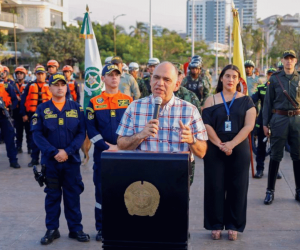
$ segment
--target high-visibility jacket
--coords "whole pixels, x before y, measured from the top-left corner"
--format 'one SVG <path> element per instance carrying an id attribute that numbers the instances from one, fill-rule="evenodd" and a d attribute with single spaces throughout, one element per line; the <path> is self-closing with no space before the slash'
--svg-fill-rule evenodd
<path id="1" fill-rule="evenodd" d="M 79 100 L 78 99 L 80 98 L 79 93 L 80 92 L 79 85 L 75 80 L 70 80 L 72 81 L 68 81 L 68 84 L 72 98 L 74 101 L 79 103 Z"/>
<path id="2" fill-rule="evenodd" d="M 16 85 L 18 89 L 21 94 L 22 95 L 24 91 L 24 90 L 28 83 L 26 82 L 25 82 L 21 85 L 20 86 L 17 82 Z M 17 90 L 15 90 L 17 96 L 20 97 L 20 96 Z"/>
<path id="3" fill-rule="evenodd" d="M 6 90 L 5 84 L 2 82 L 0 82 L 0 97 L 2 97 L 4 102 L 6 106 L 7 107 L 11 105 L 12 103 L 11 98 L 9 94 Z"/>

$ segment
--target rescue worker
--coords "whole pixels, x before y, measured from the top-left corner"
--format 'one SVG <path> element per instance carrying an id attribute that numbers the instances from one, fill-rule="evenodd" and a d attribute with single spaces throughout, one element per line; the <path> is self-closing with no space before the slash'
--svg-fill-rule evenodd
<path id="1" fill-rule="evenodd" d="M 202 76 L 201 73 L 202 66 L 203 64 L 202 59 L 192 59 L 191 63 L 189 65 L 189 74 L 184 78 L 182 82 L 182 86 L 195 93 L 197 96 L 200 102 L 201 106 L 203 105 L 210 92 L 210 86 L 209 82 L 207 78 Z"/>
<path id="2" fill-rule="evenodd" d="M 293 165 L 296 190 L 295 199 L 300 202 L 300 154 L 299 150 L 300 146 L 300 137 L 298 136 L 300 132 L 300 111 L 299 107 L 300 101 L 300 78 L 299 73 L 294 69 L 297 62 L 297 57 L 295 51 L 291 50 L 286 50 L 283 54 L 282 62 L 284 67 L 283 71 L 276 72 L 271 76 L 264 101 L 263 114 L 263 127 L 265 135 L 271 139 L 271 151 L 269 167 L 267 192 L 264 202 L 267 205 L 271 204 L 274 199 L 275 184 L 280 162 L 283 156 L 283 149 L 287 139 L 290 146 L 290 154 L 293 161 Z M 270 126 L 271 133 L 269 133 L 269 126 Z"/>
<path id="3" fill-rule="evenodd" d="M 12 86 L 8 83 L 4 83 L 3 74 L 4 70 L 2 66 L 0 64 L 0 72 L 1 76 L 0 83 L 0 96 L 2 99 L 3 103 L 1 103 L 2 108 L 0 110 L 0 127 L 5 145 L 6 145 L 7 157 L 9 158 L 10 166 L 10 167 L 15 168 L 20 168 L 20 164 L 19 166 L 17 158 L 17 149 L 16 149 L 14 140 L 15 134 L 14 128 L 12 123 L 13 122 L 8 120 L 8 119 L 5 115 L 4 108 L 8 110 L 6 111 L 12 110 L 17 106 L 18 100 Z M 5 107 L 2 106 L 5 105 Z"/>
<path id="4" fill-rule="evenodd" d="M 73 70 L 74 71 L 72 66 L 68 65 L 65 65 L 63 68 L 63 73 L 68 83 L 68 86 L 70 90 L 70 92 L 72 99 L 73 100 L 78 103 L 80 103 L 80 87 L 79 83 L 72 79 Z"/>
<path id="5" fill-rule="evenodd" d="M 32 145 L 31 139 L 32 139 L 30 135 L 30 123 L 28 122 L 23 122 L 23 118 L 20 114 L 21 100 L 21 96 L 24 92 L 25 88 L 26 87 L 28 83 L 25 79 L 26 78 L 27 70 L 22 66 L 15 68 L 16 83 L 15 81 L 15 92 L 17 96 L 18 100 L 18 104 L 16 108 L 13 111 L 13 115 L 14 123 L 16 131 L 16 145 L 18 153 L 22 153 L 23 152 L 22 147 L 24 128 L 25 129 L 26 137 L 27 150 L 28 154 L 31 154 L 31 143 Z"/>
<path id="6" fill-rule="evenodd" d="M 20 114 L 22 115 L 24 123 L 29 122 L 36 111 L 37 108 L 40 104 L 50 100 L 52 96 L 51 92 L 50 92 L 48 83 L 46 83 L 46 69 L 42 66 L 38 66 L 35 70 L 36 80 L 30 83 L 25 87 L 23 95 L 21 97 L 21 101 Z M 32 167 L 39 164 L 39 157 L 40 149 L 36 146 L 35 142 L 31 139 L 31 145 L 30 147 L 32 151 L 31 154 L 31 162 L 29 162 L 28 167 Z M 30 135 L 32 138 L 32 131 Z"/>
<path id="7" fill-rule="evenodd" d="M 160 65 L 160 60 L 157 58 L 150 58 L 148 61 L 147 66 L 147 70 L 149 74 L 149 75 L 144 77 L 143 79 L 146 86 L 148 90 L 149 95 L 150 94 L 152 93 L 150 84 L 151 78 L 153 74 L 153 72 L 155 68 L 159 63 Z"/>
<path id="8" fill-rule="evenodd" d="M 33 136 L 35 142 L 41 150 L 42 154 L 41 164 L 45 169 L 45 180 L 46 186 L 45 190 L 46 196 L 45 200 L 46 220 L 46 226 L 47 230 L 45 235 L 40 242 L 43 245 L 48 245 L 55 239 L 60 238 L 59 225 L 59 219 L 61 210 L 60 205 L 63 195 L 65 217 L 67 221 L 69 232 L 69 238 L 76 239 L 81 242 L 86 242 L 90 239 L 89 235 L 84 233 L 82 223 L 81 225 L 82 216 L 80 208 L 80 195 L 84 189 L 80 169 L 81 162 L 79 150 L 86 136 L 84 116 L 83 108 L 78 103 L 66 99 L 67 86 L 67 82 L 63 75 L 55 74 L 49 78 L 49 90 L 52 94 L 52 99 L 39 105 L 31 121 Z"/>
<path id="9" fill-rule="evenodd" d="M 130 74 L 124 72 L 122 73 L 121 74 L 121 78 L 119 86 L 119 89 L 122 93 L 132 97 L 135 101 L 136 100 L 140 98 L 140 93 L 138 85 L 136 81 Z M 112 64 L 116 65 L 119 69 L 121 73 L 122 72 L 123 66 L 123 62 L 121 58 L 117 56 L 116 56 L 112 58 L 111 63 Z"/>
<path id="10" fill-rule="evenodd" d="M 129 65 L 129 72 L 137 82 L 138 84 L 141 95 L 140 98 L 142 98 L 146 96 L 150 95 L 147 88 L 145 83 L 143 79 L 139 77 L 138 72 L 139 74 L 139 65 L 135 62 L 131 62 Z"/>
<path id="11" fill-rule="evenodd" d="M 253 101 L 256 105 L 260 100 L 261 106 L 258 117 L 256 120 L 255 130 L 254 133 L 256 134 L 258 143 L 256 157 L 256 164 L 257 162 L 256 171 L 257 171 L 254 177 L 255 178 L 262 178 L 264 169 L 264 163 L 266 155 L 266 148 L 267 140 L 264 141 L 265 137 L 263 129 L 263 124 L 262 113 L 264 101 L 268 84 L 269 84 L 269 80 L 272 74 L 276 72 L 276 68 L 271 68 L 267 70 L 267 80 L 266 84 L 258 85 L 256 90 L 254 94 L 252 96 Z M 278 171 L 277 178 L 277 179 L 281 179 L 282 178 Z"/>
<path id="12" fill-rule="evenodd" d="M 259 80 L 258 76 L 255 75 L 253 71 L 255 66 L 254 62 L 251 60 L 246 60 L 244 64 L 245 68 L 246 76 L 246 81 L 248 89 L 248 95 L 251 96 L 253 95 L 257 86 L 259 82 Z"/>
<path id="13" fill-rule="evenodd" d="M 94 174 L 93 179 L 95 187 L 95 192 L 96 202 L 95 211 L 96 227 L 97 233 L 96 238 L 97 242 L 102 240 L 102 206 L 101 183 L 101 153 L 105 150 L 117 150 L 117 139 L 118 135 L 116 133 L 119 123 L 128 105 L 132 102 L 132 98 L 122 93 L 118 90 L 121 76 L 121 70 L 115 65 L 109 64 L 104 66 L 101 79 L 105 84 L 105 90 L 99 95 L 91 99 L 86 111 L 86 118 L 87 134 L 93 144 L 94 142 Z"/>
<path id="14" fill-rule="evenodd" d="M 47 68 L 48 72 L 46 80 L 48 81 L 51 76 L 52 75 L 56 74 L 58 71 L 59 67 L 59 63 L 55 60 L 49 60 L 47 63 Z"/>
<path id="15" fill-rule="evenodd" d="M 3 73 L 3 77 L 4 83 L 7 83 L 12 84 L 14 81 L 11 79 L 9 79 L 10 70 L 9 69 L 7 66 L 3 66 L 4 71 Z"/>

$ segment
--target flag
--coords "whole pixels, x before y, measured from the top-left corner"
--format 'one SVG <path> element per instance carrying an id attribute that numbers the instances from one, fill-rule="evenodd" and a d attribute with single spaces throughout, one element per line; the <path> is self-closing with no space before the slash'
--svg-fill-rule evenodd
<path id="1" fill-rule="evenodd" d="M 248 90 L 247 92 L 246 76 L 244 64 L 243 47 L 240 30 L 239 14 L 232 1 L 233 22 L 233 39 L 234 43 L 233 48 L 233 64 L 239 68 L 241 75 L 240 83 L 241 87 L 241 92 L 245 94 L 247 94 Z"/>
<path id="2" fill-rule="evenodd" d="M 97 44 L 89 14 L 89 10 L 88 5 L 87 7 L 82 26 L 80 37 L 85 39 L 85 66 L 84 89 L 84 100 L 83 105 L 85 110 L 91 98 L 100 94 L 104 89 L 104 85 L 101 81 L 102 64 L 101 62 L 99 50 Z"/>

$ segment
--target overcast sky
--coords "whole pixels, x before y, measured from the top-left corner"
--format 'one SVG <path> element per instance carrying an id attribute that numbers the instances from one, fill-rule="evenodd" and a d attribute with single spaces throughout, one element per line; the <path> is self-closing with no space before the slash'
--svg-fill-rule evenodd
<path id="1" fill-rule="evenodd" d="M 92 21 L 100 21 L 103 25 L 113 20 L 113 16 L 116 16 L 120 14 L 126 14 L 126 16 L 119 17 L 116 21 L 116 23 L 123 26 L 128 30 L 130 25 L 135 25 L 136 21 L 149 22 L 149 0 L 69 0 L 70 19 L 73 19 L 78 16 L 83 16 L 86 9 L 86 4 L 88 4 L 91 12 L 92 12 L 91 17 Z M 152 23 L 182 33 L 186 31 L 186 0 L 152 0 Z M 269 16 L 277 14 L 281 15 L 290 14 L 294 15 L 295 13 L 300 12 L 300 0 L 257 0 L 258 9 L 258 13 L 257 17 L 263 19 Z"/>

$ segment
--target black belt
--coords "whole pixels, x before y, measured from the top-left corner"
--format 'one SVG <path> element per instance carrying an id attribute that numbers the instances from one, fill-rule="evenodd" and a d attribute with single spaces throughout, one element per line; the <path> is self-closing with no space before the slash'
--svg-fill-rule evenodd
<path id="1" fill-rule="evenodd" d="M 300 115 L 300 109 L 294 110 L 277 110 L 274 109 L 273 108 L 272 113 L 276 113 L 277 114 L 291 117 L 292 116 Z"/>

